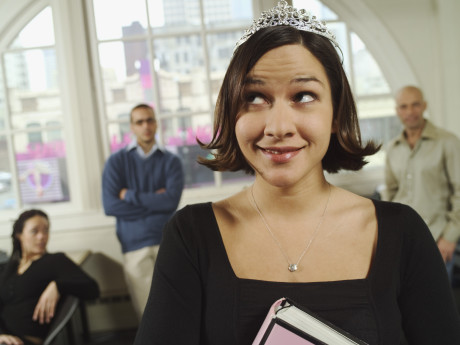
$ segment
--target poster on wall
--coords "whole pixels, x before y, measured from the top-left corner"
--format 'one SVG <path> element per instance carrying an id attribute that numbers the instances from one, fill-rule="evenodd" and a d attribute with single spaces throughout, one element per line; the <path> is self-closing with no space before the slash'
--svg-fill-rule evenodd
<path id="1" fill-rule="evenodd" d="M 21 197 L 24 204 L 38 203 L 58 201 L 63 199 L 63 194 L 60 179 L 60 174 L 58 160 L 57 158 L 43 158 L 38 160 L 22 160 L 17 162 L 18 166 L 19 177 Z"/>

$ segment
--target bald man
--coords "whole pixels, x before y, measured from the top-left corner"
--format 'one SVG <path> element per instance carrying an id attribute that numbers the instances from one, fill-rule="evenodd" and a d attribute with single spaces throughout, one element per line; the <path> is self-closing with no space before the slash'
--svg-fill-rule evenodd
<path id="1" fill-rule="evenodd" d="M 406 86 L 396 93 L 396 112 L 404 128 L 402 133 L 389 144 L 387 151 L 385 176 L 388 200 L 407 204 L 413 208 L 422 216 L 429 227 L 449 271 L 457 242 L 460 236 L 460 141 L 454 134 L 437 127 L 424 117 L 424 113 L 427 107 L 422 91 L 418 88 L 413 86 Z"/>

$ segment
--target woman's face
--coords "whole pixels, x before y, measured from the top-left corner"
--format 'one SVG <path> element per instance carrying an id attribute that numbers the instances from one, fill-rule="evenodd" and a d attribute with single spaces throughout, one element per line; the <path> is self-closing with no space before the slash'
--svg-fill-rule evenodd
<path id="1" fill-rule="evenodd" d="M 321 63 L 302 45 L 285 45 L 272 50 L 263 55 L 246 77 L 244 89 L 244 102 L 242 110 L 238 115 L 236 125 L 236 136 L 240 149 L 248 162 L 261 177 L 271 184 L 277 186 L 286 186 L 300 182 L 319 173 L 323 174 L 321 162 L 328 148 L 332 126 L 333 110 L 330 85 L 325 71 Z"/>
<path id="2" fill-rule="evenodd" d="M 19 240 L 21 244 L 22 253 L 23 257 L 28 256 L 35 256 L 42 255 L 46 252 L 46 248 L 49 236 L 49 223 L 47 219 L 41 216 L 37 215 L 30 218 L 24 223 L 24 227 L 21 233 L 17 235 Z"/>

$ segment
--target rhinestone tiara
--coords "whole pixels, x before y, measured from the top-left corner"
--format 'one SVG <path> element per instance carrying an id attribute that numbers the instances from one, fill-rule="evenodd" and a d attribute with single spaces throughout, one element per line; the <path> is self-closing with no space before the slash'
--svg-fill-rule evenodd
<path id="1" fill-rule="evenodd" d="M 293 27 L 299 30 L 310 32 L 323 36 L 329 39 L 334 46 L 340 50 L 340 48 L 333 33 L 326 26 L 325 22 L 317 20 L 316 16 L 311 16 L 306 10 L 302 9 L 298 10 L 289 5 L 285 0 L 280 0 L 278 5 L 269 10 L 262 12 L 258 20 L 254 20 L 252 25 L 244 33 L 240 40 L 236 43 L 235 50 L 246 41 L 255 33 L 259 30 L 267 27 L 285 25 Z"/>

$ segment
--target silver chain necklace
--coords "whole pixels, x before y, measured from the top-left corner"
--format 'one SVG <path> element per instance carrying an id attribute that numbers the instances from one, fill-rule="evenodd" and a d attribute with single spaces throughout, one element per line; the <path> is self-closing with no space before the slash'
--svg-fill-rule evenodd
<path id="1" fill-rule="evenodd" d="M 329 193 L 327 201 L 325 207 L 318 223 L 313 234 L 307 244 L 305 248 L 302 252 L 296 263 L 290 263 L 292 262 L 287 254 L 284 250 L 281 244 L 276 237 L 268 224 L 265 218 L 260 210 L 258 205 L 255 199 L 253 191 L 253 186 L 251 186 L 251 193 L 252 197 L 255 207 L 255 209 L 261 218 L 266 228 L 277 245 L 285 258 L 288 264 L 288 270 L 291 272 L 295 272 L 298 268 L 300 262 L 304 256 L 308 251 L 319 230 L 322 223 L 328 207 L 331 195 L 331 191 L 332 189 L 330 184 L 328 182 L 329 186 Z"/>

